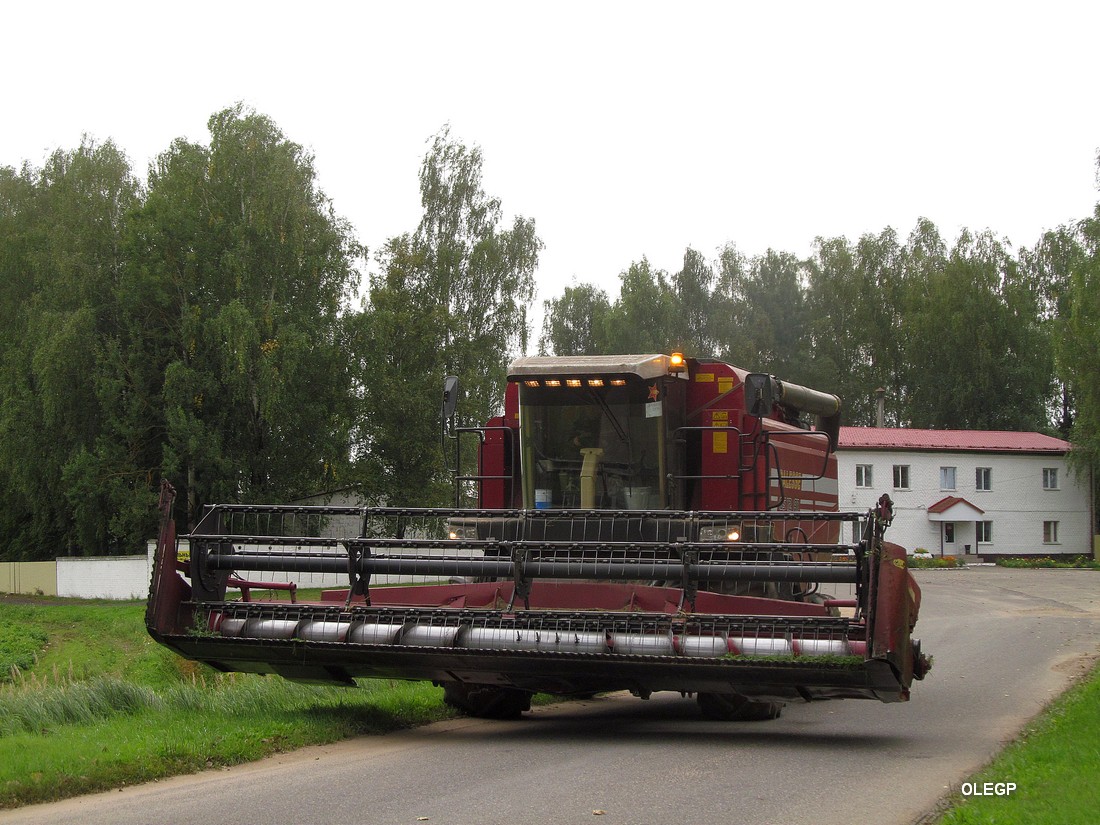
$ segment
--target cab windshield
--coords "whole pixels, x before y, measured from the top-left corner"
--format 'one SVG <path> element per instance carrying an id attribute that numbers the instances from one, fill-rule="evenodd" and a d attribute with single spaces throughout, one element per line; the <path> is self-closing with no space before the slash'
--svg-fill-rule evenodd
<path id="1" fill-rule="evenodd" d="M 568 386 L 565 379 L 557 386 L 520 386 L 520 419 L 525 506 L 543 509 L 622 509 L 645 510 L 665 507 L 663 406 L 659 382 L 632 377 L 615 381 L 578 381 L 583 386 Z"/>

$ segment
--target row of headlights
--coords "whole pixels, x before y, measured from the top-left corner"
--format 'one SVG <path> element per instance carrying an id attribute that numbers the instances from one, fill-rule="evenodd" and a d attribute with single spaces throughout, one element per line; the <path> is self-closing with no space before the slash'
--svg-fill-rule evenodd
<path id="1" fill-rule="evenodd" d="M 610 380 L 598 378 L 581 379 L 577 378 L 555 379 L 528 379 L 524 380 L 524 386 L 531 388 L 545 387 L 552 388 L 558 388 L 564 386 L 570 388 L 580 388 L 584 386 L 598 388 L 607 386 L 620 387 L 626 386 L 627 380 L 619 378 Z"/>

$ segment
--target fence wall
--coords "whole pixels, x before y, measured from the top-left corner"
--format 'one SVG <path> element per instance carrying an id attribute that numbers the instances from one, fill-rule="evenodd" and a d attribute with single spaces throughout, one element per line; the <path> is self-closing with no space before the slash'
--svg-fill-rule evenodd
<path id="1" fill-rule="evenodd" d="M 57 596 L 56 562 L 47 561 L 45 562 L 0 562 L 0 592 L 52 596 Z"/>
<path id="2" fill-rule="evenodd" d="M 75 598 L 144 599 L 148 597 L 155 543 L 150 541 L 146 555 L 111 557 L 62 557 L 54 561 L 32 562 L 0 562 L 0 593 L 71 597 Z M 338 574 L 302 574 L 266 573 L 248 578 L 264 582 L 295 582 L 301 587 L 339 587 L 348 585 L 347 576 Z M 185 540 L 180 543 L 185 551 L 187 546 Z M 231 597 L 235 599 L 237 591 L 232 591 Z"/>
<path id="3" fill-rule="evenodd" d="M 149 560 L 146 555 L 120 557 L 68 557 L 56 559 L 57 596 L 64 597 L 119 599 L 142 599 L 147 597 L 151 574 Z"/>

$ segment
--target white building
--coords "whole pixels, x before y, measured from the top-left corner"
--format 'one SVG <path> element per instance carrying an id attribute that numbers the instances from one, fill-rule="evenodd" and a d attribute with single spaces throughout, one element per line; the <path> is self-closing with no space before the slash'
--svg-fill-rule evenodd
<path id="1" fill-rule="evenodd" d="M 887 538 L 912 552 L 921 547 L 937 556 L 1092 555 L 1091 478 L 1073 472 L 1066 461 L 1069 442 L 1036 433 L 841 427 L 838 454 L 840 509 L 868 510 L 884 492 L 894 501 L 895 517 Z"/>

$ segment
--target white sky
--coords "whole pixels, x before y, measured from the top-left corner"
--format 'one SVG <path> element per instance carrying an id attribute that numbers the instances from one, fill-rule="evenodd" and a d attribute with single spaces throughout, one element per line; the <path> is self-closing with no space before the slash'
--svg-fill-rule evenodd
<path id="1" fill-rule="evenodd" d="M 772 248 L 807 256 L 816 235 L 857 237 L 892 225 L 904 239 L 922 215 L 932 220 L 950 243 L 962 227 L 993 230 L 1017 246 L 1033 246 L 1043 231 L 1091 214 L 1098 199 L 1095 163 L 1100 140 L 1099 2 L 720 2 L 347 2 L 51 2 L 5 4 L 2 20 L 0 165 L 41 164 L 53 149 L 78 147 L 82 133 L 116 141 L 139 172 L 176 137 L 207 143 L 206 121 L 212 113 L 240 101 L 271 117 L 289 138 L 313 150 L 322 188 L 373 251 L 388 237 L 414 229 L 419 219 L 417 173 L 430 137 L 448 122 L 454 138 L 483 147 L 485 188 L 510 213 L 533 217 L 546 246 L 539 267 L 540 304 L 574 280 L 596 283 L 616 295 L 619 272 L 645 255 L 655 267 L 675 272 L 688 245 L 711 257 L 729 241 L 750 256 Z"/>

